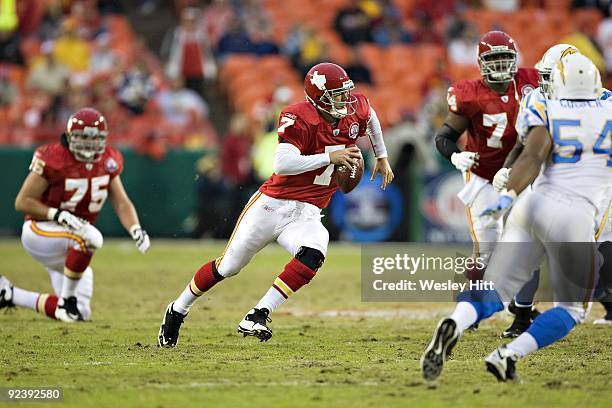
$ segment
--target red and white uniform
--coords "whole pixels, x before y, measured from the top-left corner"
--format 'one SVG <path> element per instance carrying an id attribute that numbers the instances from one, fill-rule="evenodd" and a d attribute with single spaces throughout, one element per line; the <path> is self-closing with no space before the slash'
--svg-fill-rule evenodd
<path id="1" fill-rule="evenodd" d="M 466 80 L 458 81 L 449 88 L 447 100 L 450 111 L 469 119 L 466 150 L 479 153 L 478 166 L 464 173 L 465 185 L 458 195 L 459 199 L 466 205 L 470 231 L 474 245 L 474 255 L 484 257 L 486 262 L 503 230 L 503 219 L 496 220 L 488 216 L 480 217 L 479 214 L 496 201 L 498 196 L 491 183 L 496 172 L 502 167 L 507 156 L 517 141 L 517 132 L 515 126 L 522 98 L 538 87 L 538 70 L 530 68 L 519 68 L 505 94 L 501 95 L 490 88 L 483 79 Z"/>
<path id="2" fill-rule="evenodd" d="M 276 241 L 294 257 L 302 246 L 318 250 L 325 256 L 329 239 L 328 232 L 321 222 L 321 210 L 329 204 L 331 197 L 338 187 L 332 176 L 334 165 L 329 163 L 329 156 L 324 154 L 355 144 L 357 138 L 365 135 L 372 112 L 368 101 L 362 94 L 354 93 L 357 98 L 356 113 L 340 118 L 336 129 L 322 118 L 316 108 L 310 103 L 306 101 L 291 105 L 281 113 L 279 123 L 279 150 L 285 148 L 294 149 L 296 155 L 308 162 L 305 168 L 310 170 L 298 171 L 292 175 L 273 174 L 250 200 L 240 216 L 225 251 L 216 261 L 216 268 L 222 276 L 231 276 L 239 272 L 251 259 L 255 254 L 271 242 Z"/>
<path id="3" fill-rule="evenodd" d="M 108 190 L 111 180 L 120 174 L 123 168 L 123 158 L 118 150 L 107 146 L 101 159 L 91 163 L 77 161 L 69 150 L 61 142 L 42 146 L 36 150 L 29 170 L 47 179 L 49 185 L 42 197 L 42 202 L 51 207 L 67 210 L 93 224 L 104 204 L 108 195 Z M 92 252 L 94 248 L 89 247 L 86 239 L 54 221 L 36 220 L 27 215 L 22 230 L 22 243 L 27 252 L 47 269 L 55 294 L 59 297 L 61 292 L 66 254 L 69 248 Z M 93 270 L 88 266 L 78 284 L 76 292 L 79 309 L 86 320 L 91 316 L 90 302 L 93 292 Z M 44 303 L 46 295 L 42 295 L 39 301 Z"/>
<path id="4" fill-rule="evenodd" d="M 289 143 L 297 147 L 302 155 L 312 155 L 330 152 L 356 144 L 356 139 L 365 135 L 371 112 L 369 102 L 366 97 L 356 92 L 352 94 L 358 99 L 355 114 L 340 119 L 336 128 L 322 118 L 311 103 L 304 101 L 294 104 L 283 110 L 280 116 L 279 133 L 279 143 Z M 326 208 L 338 187 L 332 175 L 334 166 L 330 164 L 321 168 L 294 175 L 282 175 L 274 174 L 258 189 L 266 195 L 274 198 L 294 200 L 312 204 L 320 208 Z"/>
<path id="5" fill-rule="evenodd" d="M 499 94 L 486 85 L 483 79 L 464 80 L 454 83 L 448 91 L 448 102 L 450 111 L 469 119 L 469 125 L 467 129 L 467 140 L 466 151 L 479 153 L 479 165 L 470 172 L 492 182 L 495 173 L 502 167 L 507 156 L 515 145 L 517 136 L 515 125 L 520 107 L 519 101 L 530 92 L 538 87 L 539 74 L 535 68 L 519 68 L 505 95 Z"/>
<path id="6" fill-rule="evenodd" d="M 40 175 L 49 182 L 49 186 L 42 197 L 42 202 L 51 207 L 68 210 L 77 216 L 94 224 L 108 196 L 108 190 L 111 180 L 122 173 L 123 167 L 123 157 L 119 151 L 111 147 L 107 146 L 100 160 L 90 163 L 77 161 L 67 148 L 61 143 L 55 143 L 42 146 L 37 149 L 34 155 L 30 170 Z"/>

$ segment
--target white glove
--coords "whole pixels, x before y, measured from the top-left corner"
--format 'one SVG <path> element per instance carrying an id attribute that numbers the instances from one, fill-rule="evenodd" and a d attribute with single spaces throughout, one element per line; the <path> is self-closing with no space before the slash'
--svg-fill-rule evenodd
<path id="1" fill-rule="evenodd" d="M 478 154 L 474 152 L 469 152 L 465 152 L 457 153 L 453 153 L 451 157 L 451 162 L 458 170 L 463 171 L 467 171 L 477 162 Z"/>
<path id="2" fill-rule="evenodd" d="M 502 169 L 498 170 L 493 179 L 492 184 L 496 192 L 499 193 L 506 188 L 507 183 L 509 179 L 511 169 L 509 168 L 500 168 Z"/>
<path id="3" fill-rule="evenodd" d="M 130 234 L 136 245 L 139 251 L 144 254 L 150 247 L 150 240 L 148 235 L 146 231 L 142 229 L 141 225 L 134 225 L 129 230 Z"/>
<path id="4" fill-rule="evenodd" d="M 68 211 L 64 210 L 60 210 L 55 213 L 53 219 L 62 225 L 74 231 L 81 230 L 88 222 L 74 215 Z"/>

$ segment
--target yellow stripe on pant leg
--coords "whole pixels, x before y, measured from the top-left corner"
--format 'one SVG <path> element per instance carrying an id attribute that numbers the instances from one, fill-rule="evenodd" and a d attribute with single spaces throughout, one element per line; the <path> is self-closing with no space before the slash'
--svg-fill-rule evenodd
<path id="1" fill-rule="evenodd" d="M 68 232 L 60 231 L 54 232 L 41 230 L 33 219 L 31 225 L 31 229 L 35 234 L 46 237 L 59 238 L 66 238 L 71 239 L 77 242 L 83 252 L 87 252 L 87 246 L 85 240 L 79 236 Z"/>

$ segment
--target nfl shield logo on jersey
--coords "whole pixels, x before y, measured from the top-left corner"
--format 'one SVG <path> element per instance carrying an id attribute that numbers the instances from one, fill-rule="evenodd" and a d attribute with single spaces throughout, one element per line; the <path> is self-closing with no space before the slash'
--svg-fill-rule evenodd
<path id="1" fill-rule="evenodd" d="M 118 169 L 118 165 L 116 161 L 111 157 L 112 158 L 108 158 L 105 162 L 105 170 L 110 173 L 113 173 L 117 171 Z"/>
<path id="2" fill-rule="evenodd" d="M 509 99 L 507 95 L 503 95 L 501 98 L 502 102 L 507 103 Z"/>

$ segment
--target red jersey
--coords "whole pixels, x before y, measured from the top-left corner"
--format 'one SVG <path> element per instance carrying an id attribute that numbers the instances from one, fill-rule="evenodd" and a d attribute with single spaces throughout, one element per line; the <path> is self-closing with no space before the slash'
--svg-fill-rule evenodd
<path id="1" fill-rule="evenodd" d="M 478 166 L 469 171 L 491 181 L 498 170 L 503 167 L 503 163 L 515 144 L 517 136 L 515 125 L 520 106 L 520 100 L 538 86 L 539 75 L 537 70 L 532 68 L 519 68 L 505 95 L 499 94 L 487 86 L 483 79 L 463 80 L 456 82 L 449 88 L 447 98 L 450 111 L 468 119 L 466 151 L 475 152 L 479 154 Z"/>
<path id="2" fill-rule="evenodd" d="M 68 149 L 61 142 L 41 146 L 35 151 L 33 159 L 29 169 L 47 180 L 49 184 L 41 199 L 43 203 L 51 207 L 68 210 L 77 216 L 90 222 L 94 223 L 108 195 L 108 190 L 111 180 L 122 172 L 123 166 L 123 157 L 119 151 L 111 147 L 107 146 L 101 159 L 92 163 L 77 161 Z"/>
<path id="3" fill-rule="evenodd" d="M 299 102 L 291 105 L 281 112 L 278 131 L 279 137 L 279 143 L 291 143 L 299 149 L 302 155 L 311 155 L 334 151 L 355 144 L 357 138 L 366 135 L 367 124 L 370 118 L 370 107 L 368 99 L 360 93 L 352 93 L 357 98 L 355 114 L 340 119 L 336 128 L 331 124 L 324 120 L 315 107 L 307 101 Z M 295 175 L 281 175 L 273 174 L 260 188 L 261 192 L 274 198 L 294 200 L 309 203 L 321 208 L 327 207 L 333 194 L 339 188 L 332 175 L 335 166 L 331 164 L 318 169 Z"/>

